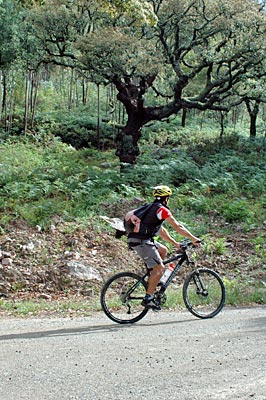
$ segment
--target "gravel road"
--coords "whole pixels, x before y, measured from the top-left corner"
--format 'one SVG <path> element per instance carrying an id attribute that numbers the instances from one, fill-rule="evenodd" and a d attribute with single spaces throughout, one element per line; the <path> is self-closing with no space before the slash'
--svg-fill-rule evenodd
<path id="1" fill-rule="evenodd" d="M 85 400 L 118 400 L 122 399 L 137 400 L 141 399 L 162 400 L 214 400 L 218 399 L 235 400 L 266 400 L 266 307 L 232 309 L 226 308 L 215 318 L 208 320 L 200 320 L 185 312 L 170 312 L 150 313 L 141 321 L 135 325 L 125 326 L 112 323 L 101 312 L 85 318 L 0 319 L 0 400 L 68 400 L 72 399 Z"/>

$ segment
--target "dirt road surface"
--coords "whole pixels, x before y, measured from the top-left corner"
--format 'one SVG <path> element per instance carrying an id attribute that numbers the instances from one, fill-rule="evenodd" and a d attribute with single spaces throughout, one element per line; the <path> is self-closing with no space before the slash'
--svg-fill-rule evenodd
<path id="1" fill-rule="evenodd" d="M 218 399 L 235 400 L 266 400 L 266 307 L 255 308 L 225 309 L 218 316 L 209 320 L 200 320 L 185 312 L 170 312 L 150 313 L 141 321 L 134 325 L 126 326 L 115 324 L 101 313 L 84 318 L 0 319 L 0 400 L 7 400 L 111 400 L 137 400 L 141 399 L 162 400 L 214 400 Z"/>

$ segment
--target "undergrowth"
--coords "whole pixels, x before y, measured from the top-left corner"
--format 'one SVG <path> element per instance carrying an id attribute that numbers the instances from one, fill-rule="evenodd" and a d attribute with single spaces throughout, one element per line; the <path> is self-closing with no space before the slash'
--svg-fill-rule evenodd
<path id="1" fill-rule="evenodd" d="M 32 225 L 39 225 L 45 229 L 54 215 L 60 216 L 65 220 L 83 219 L 90 218 L 105 211 L 105 204 L 115 204 L 125 198 L 150 198 L 152 186 L 159 184 L 167 184 L 174 188 L 174 195 L 171 199 L 171 208 L 191 220 L 198 215 L 209 220 L 210 213 L 228 223 L 241 223 L 248 229 L 248 226 L 260 225 L 266 218 L 266 180 L 265 148 L 262 142 L 251 143 L 243 138 L 226 138 L 218 148 L 217 143 L 220 139 L 204 141 L 199 138 L 198 145 L 189 143 L 176 149 L 169 145 L 161 147 L 152 142 L 148 144 L 143 140 L 142 151 L 137 164 L 121 175 L 119 164 L 112 151 L 101 152 L 91 149 L 76 150 L 71 146 L 64 144 L 52 135 L 48 135 L 45 139 L 40 141 L 31 137 L 20 140 L 14 138 L 1 144 L 0 151 L 0 223 L 3 228 L 10 219 L 23 218 Z"/>
<path id="2" fill-rule="evenodd" d="M 246 138 L 235 135 L 220 138 L 197 134 L 188 136 L 186 130 L 181 132 L 179 137 L 175 131 L 165 132 L 164 141 L 159 141 L 160 136 L 143 135 L 140 155 L 136 166 L 120 171 L 120 166 L 113 150 L 101 151 L 90 148 L 77 150 L 50 134 L 9 138 L 0 144 L 0 235 L 8 232 L 9 222 L 21 218 L 33 226 L 39 226 L 43 231 L 49 227 L 54 217 L 81 225 L 85 221 L 93 221 L 95 232 L 108 229 L 98 215 L 117 216 L 116 212 L 126 205 L 141 201 L 145 202 L 151 200 L 151 187 L 160 184 L 167 184 L 173 188 L 170 207 L 175 216 L 198 236 L 205 237 L 204 243 L 206 254 L 223 255 L 226 250 L 224 234 L 230 234 L 232 229 L 247 232 L 255 228 L 259 229 L 266 220 L 266 182 L 265 143 L 261 140 L 251 142 Z M 23 302 L 11 302 L 2 298 L 0 308 L 12 314 L 26 315 L 37 314 L 45 310 L 50 313 L 63 312 L 67 310 L 84 313 L 99 309 L 99 305 L 77 300 L 72 303 L 38 302 L 34 305 Z M 233 305 L 250 303 L 265 304 L 265 288 L 258 283 L 250 285 L 246 282 L 234 281 L 225 280 L 228 305 Z M 256 252 L 253 256 L 264 262 L 266 258 L 265 239 L 263 235 L 250 239 Z M 176 304 L 182 304 L 182 300 L 171 294 L 166 305 L 171 309 Z M 215 241 L 208 239 L 208 232 L 215 227 L 220 230 L 216 235 L 221 237 Z"/>

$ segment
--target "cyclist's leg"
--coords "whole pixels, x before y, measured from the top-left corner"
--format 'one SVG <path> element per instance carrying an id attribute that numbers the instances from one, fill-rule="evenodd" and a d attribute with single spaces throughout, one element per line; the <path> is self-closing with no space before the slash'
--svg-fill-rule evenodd
<path id="1" fill-rule="evenodd" d="M 157 248 L 161 258 L 163 261 L 166 258 L 168 250 L 167 247 L 156 241 L 155 240 L 155 244 Z"/>
<path id="2" fill-rule="evenodd" d="M 167 248 L 163 245 L 157 242 L 152 241 L 148 240 L 141 245 L 135 247 L 135 250 L 144 261 L 150 271 L 150 275 L 148 285 L 147 291 L 147 295 L 153 295 L 154 292 L 164 271 L 164 266 L 162 261 L 165 257 L 167 253 Z"/>
<path id="3" fill-rule="evenodd" d="M 162 276 L 164 271 L 164 267 L 163 264 L 158 264 L 150 270 L 150 275 L 147 289 L 146 294 L 149 295 L 153 295 L 158 284 Z"/>

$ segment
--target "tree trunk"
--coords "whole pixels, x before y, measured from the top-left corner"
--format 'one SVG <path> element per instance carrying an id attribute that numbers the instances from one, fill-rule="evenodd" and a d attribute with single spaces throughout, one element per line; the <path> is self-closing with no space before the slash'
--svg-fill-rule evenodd
<path id="1" fill-rule="evenodd" d="M 188 109 L 184 108 L 182 114 L 182 119 L 181 124 L 183 128 L 186 126 L 186 120 L 187 110 Z"/>
<path id="2" fill-rule="evenodd" d="M 246 97 L 245 102 L 250 118 L 250 139 L 255 139 L 256 137 L 256 122 L 259 111 L 259 108 L 260 100 L 255 100 L 255 102 L 253 108 L 252 107 L 252 100 Z"/>
<path id="3" fill-rule="evenodd" d="M 0 68 L 0 123 L 2 120 L 2 72 Z"/>
<path id="4" fill-rule="evenodd" d="M 31 72 L 29 72 L 26 74 L 26 78 L 25 95 L 25 99 L 24 116 L 24 134 L 28 133 L 27 132 L 28 125 L 28 121 L 29 103 L 29 95 L 30 87 L 29 89 L 30 84 L 30 80 Z"/>
<path id="5" fill-rule="evenodd" d="M 13 116 L 15 104 L 15 98 L 14 94 L 15 86 L 14 72 L 13 70 L 10 76 L 10 81 L 9 98 L 7 110 L 6 123 L 6 131 L 9 132 L 11 130 L 13 122 Z"/>
<path id="6" fill-rule="evenodd" d="M 3 118 L 5 122 L 5 126 L 6 126 L 7 102 L 7 82 L 6 71 L 3 71 L 2 75 L 3 77 L 3 90 L 2 97 L 1 112 L 2 118 Z"/>
<path id="7" fill-rule="evenodd" d="M 225 119 L 225 113 L 222 111 L 220 111 L 220 137 L 221 139 L 224 135 Z"/>
<path id="8" fill-rule="evenodd" d="M 71 72 L 71 76 L 69 85 L 69 89 L 68 104 L 68 109 L 70 110 L 72 109 L 73 97 L 73 88 L 74 76 L 74 72 L 72 68 Z"/>
<path id="9" fill-rule="evenodd" d="M 32 93 L 31 102 L 32 103 L 31 110 L 31 128 L 33 128 L 35 116 L 36 111 L 38 94 L 39 82 L 39 77 L 37 73 L 35 73 L 32 78 L 32 88 L 35 89 Z"/>
<path id="10" fill-rule="evenodd" d="M 250 137 L 251 139 L 255 139 L 256 135 L 256 126 L 257 114 L 251 114 L 250 117 Z"/>
<path id="11" fill-rule="evenodd" d="M 101 85 L 97 84 L 97 142 L 98 150 L 100 147 L 100 86 Z"/>
<path id="12" fill-rule="evenodd" d="M 141 136 L 141 129 L 142 127 L 140 114 L 131 112 L 128 116 L 128 121 L 125 128 L 117 134 L 116 139 L 116 145 L 117 147 L 116 154 L 119 158 L 121 163 L 135 164 L 138 156 L 140 152 L 139 149 L 138 142 Z"/>
<path id="13" fill-rule="evenodd" d="M 141 134 L 142 127 L 150 121 L 158 121 L 177 113 L 182 107 L 181 103 L 178 103 L 177 99 L 163 106 L 151 107 L 144 107 L 144 103 L 143 96 L 156 77 L 152 76 L 146 80 L 140 81 L 138 85 L 134 83 L 128 78 L 123 82 L 118 78 L 113 81 L 118 91 L 117 99 L 124 105 L 128 118 L 125 128 L 118 133 L 116 137 L 116 144 L 117 148 L 116 153 L 120 160 L 121 166 L 125 163 L 134 165 L 137 161 L 137 158 L 140 152 L 138 144 Z"/>

